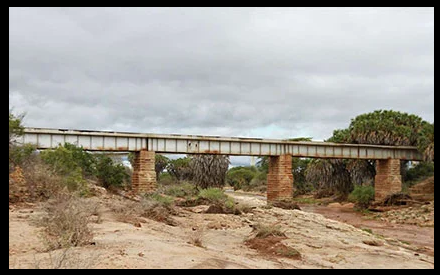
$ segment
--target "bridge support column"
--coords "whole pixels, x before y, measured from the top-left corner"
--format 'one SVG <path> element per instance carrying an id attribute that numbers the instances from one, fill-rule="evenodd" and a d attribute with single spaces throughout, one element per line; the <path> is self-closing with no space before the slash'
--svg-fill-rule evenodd
<path id="1" fill-rule="evenodd" d="M 151 151 L 141 150 L 142 151 L 135 152 L 135 156 L 133 165 L 132 184 L 132 188 L 135 193 L 139 194 L 143 194 L 155 191 L 157 187 L 156 179 L 155 164 L 155 152 Z"/>
<path id="2" fill-rule="evenodd" d="M 385 198 L 387 195 L 398 192 L 401 192 L 402 188 L 402 183 L 400 171 L 400 159 L 386 159 L 382 160 L 376 160 L 376 165 L 375 188 L 375 200 L 379 201 Z"/>
<path id="3" fill-rule="evenodd" d="M 293 185 L 292 162 L 292 155 L 286 153 L 285 155 L 269 157 L 269 169 L 267 177 L 267 202 L 284 199 L 292 198 L 293 194 Z"/>

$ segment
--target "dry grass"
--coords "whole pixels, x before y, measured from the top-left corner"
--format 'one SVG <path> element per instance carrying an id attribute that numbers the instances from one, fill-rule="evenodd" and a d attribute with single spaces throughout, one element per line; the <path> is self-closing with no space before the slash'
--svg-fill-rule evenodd
<path id="1" fill-rule="evenodd" d="M 253 237 L 245 241 L 246 245 L 253 249 L 255 249 L 260 253 L 272 257 L 274 256 L 285 257 L 293 259 L 301 259 L 301 255 L 300 252 L 293 248 L 282 243 L 281 241 L 287 238 L 285 234 L 281 229 L 280 226 L 259 224 L 255 224 L 253 227 Z"/>
<path id="2" fill-rule="evenodd" d="M 285 233 L 282 230 L 281 232 L 281 227 L 277 225 L 267 225 L 259 223 L 253 225 L 253 232 L 255 232 L 255 238 L 265 238 L 269 236 L 280 237 L 286 237 Z"/>
<path id="3" fill-rule="evenodd" d="M 142 218 L 146 218 L 150 219 L 170 225 L 175 226 L 176 222 L 171 217 L 175 212 L 172 199 L 158 195 L 157 193 L 153 195 L 145 196 L 140 202 L 130 201 L 124 201 L 119 204 L 113 204 L 109 205 L 110 208 L 115 215 L 118 221 L 132 224 L 136 226 L 140 226 L 140 223 L 144 221 Z"/>
<path id="4" fill-rule="evenodd" d="M 50 200 L 43 205 L 43 207 L 47 215 L 39 220 L 39 225 L 45 228 L 45 234 L 42 236 L 47 245 L 47 249 L 50 250 L 87 245 L 91 243 L 94 235 L 88 225 L 94 217 L 100 219 L 100 211 L 97 204 L 89 200 L 66 194 L 60 194 L 55 198 Z"/>
<path id="5" fill-rule="evenodd" d="M 95 253 L 91 255 L 83 256 L 80 251 L 77 251 L 72 248 L 67 248 L 55 251 L 48 252 L 50 253 L 40 255 L 38 259 L 35 254 L 34 257 L 33 269 L 89 269 L 94 267 L 99 261 L 99 255 Z"/>
<path id="6" fill-rule="evenodd" d="M 190 239 L 188 242 L 188 243 L 198 247 L 200 247 L 204 248 L 203 241 L 204 237 L 204 233 L 203 229 L 198 229 L 200 230 L 195 230 L 191 231 L 189 238 Z"/>

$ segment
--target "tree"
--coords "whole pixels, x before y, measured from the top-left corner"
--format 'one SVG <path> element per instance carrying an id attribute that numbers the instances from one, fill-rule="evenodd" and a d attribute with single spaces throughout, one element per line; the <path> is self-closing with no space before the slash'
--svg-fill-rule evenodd
<path id="1" fill-rule="evenodd" d="M 190 166 L 191 158 L 187 157 L 183 158 L 180 158 L 172 160 L 169 160 L 168 164 L 166 168 L 169 174 L 177 180 L 179 181 L 186 180 L 191 180 L 193 177 L 193 172 L 191 167 Z"/>
<path id="2" fill-rule="evenodd" d="M 417 144 L 419 151 L 423 153 L 424 159 L 426 161 L 434 161 L 434 123 L 424 122 L 419 137 L 417 141 L 418 144 Z"/>
<path id="3" fill-rule="evenodd" d="M 155 164 L 156 180 L 159 180 L 160 175 L 167 166 L 169 162 L 169 159 L 163 155 L 157 154 L 155 156 Z"/>
<path id="4" fill-rule="evenodd" d="M 427 159 L 433 158 L 433 132 L 434 130 L 428 122 L 424 121 L 418 116 L 391 110 L 377 110 L 371 113 L 362 114 L 354 118 L 347 129 L 340 129 L 334 130 L 333 135 L 327 140 L 328 142 L 345 143 L 386 145 L 401 146 L 418 146 Z M 343 194 L 347 194 L 353 190 L 354 184 L 362 184 L 366 182 L 373 182 L 375 174 L 375 160 L 313 160 L 307 170 L 308 180 L 311 180 L 321 188 L 328 188 L 329 193 L 334 192 Z M 406 161 L 401 161 L 401 170 L 404 177 Z"/>
<path id="5" fill-rule="evenodd" d="M 225 183 L 226 174 L 230 163 L 228 156 L 216 155 L 194 155 L 191 160 L 191 166 L 193 173 L 193 179 L 196 185 L 201 188 L 204 189 L 211 187 L 223 187 Z"/>
<path id="6" fill-rule="evenodd" d="M 22 136 L 24 132 L 24 128 L 22 124 L 22 121 L 24 117 L 24 114 L 19 115 L 17 116 L 13 114 L 11 110 L 9 110 L 9 147 L 13 146 L 14 144 L 14 140 L 18 137 Z"/>

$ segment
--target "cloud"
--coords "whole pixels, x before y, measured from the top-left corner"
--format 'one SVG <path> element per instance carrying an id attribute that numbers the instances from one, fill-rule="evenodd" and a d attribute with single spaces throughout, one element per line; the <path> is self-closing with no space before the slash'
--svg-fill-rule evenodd
<path id="1" fill-rule="evenodd" d="M 264 137 L 279 138 L 306 136 L 319 140 L 330 137 L 334 129 L 347 127 L 351 119 L 360 114 L 379 109 L 391 109 L 415 114 L 433 122 L 434 111 L 434 8 L 121 8 L 9 8 L 9 104 L 16 112 L 26 112 L 26 126 L 142 132 Z"/>

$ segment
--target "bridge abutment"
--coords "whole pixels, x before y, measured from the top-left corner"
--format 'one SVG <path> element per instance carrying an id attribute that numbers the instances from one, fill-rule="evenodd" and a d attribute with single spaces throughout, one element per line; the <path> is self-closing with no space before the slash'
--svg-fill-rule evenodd
<path id="1" fill-rule="evenodd" d="M 155 191 L 157 187 L 156 179 L 155 164 L 155 152 L 151 151 L 141 150 L 142 151 L 135 152 L 135 156 L 133 164 L 132 184 L 132 188 L 135 193 L 139 194 L 143 194 Z"/>
<path id="2" fill-rule="evenodd" d="M 375 200 L 379 201 L 385 198 L 387 195 L 398 192 L 401 192 L 402 188 L 402 183 L 400 171 L 400 159 L 386 159 L 382 160 L 376 160 L 376 165 L 375 188 Z"/>
<path id="3" fill-rule="evenodd" d="M 274 156 L 269 157 L 269 169 L 267 177 L 267 202 L 284 199 L 292 198 L 293 192 L 293 185 L 292 162 L 292 155 L 288 154 L 284 154 L 286 155 Z"/>

